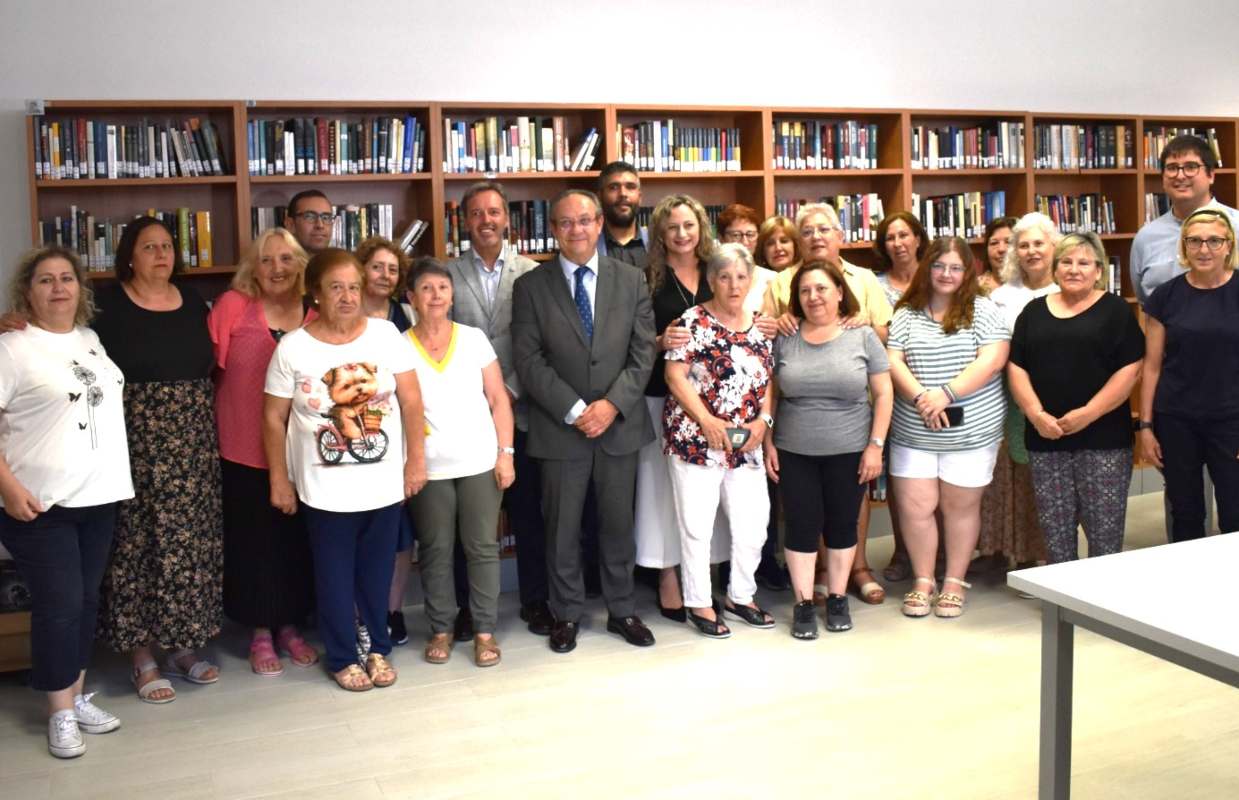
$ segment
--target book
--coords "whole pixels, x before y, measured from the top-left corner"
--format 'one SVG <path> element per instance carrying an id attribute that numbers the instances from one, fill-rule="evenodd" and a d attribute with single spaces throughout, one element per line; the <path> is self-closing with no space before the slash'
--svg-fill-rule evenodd
<path id="1" fill-rule="evenodd" d="M 913 192 L 911 210 L 925 228 L 927 236 L 934 238 L 941 236 L 956 236 L 968 239 L 978 239 L 983 235 L 986 224 L 996 218 L 1006 215 L 1006 195 L 1004 189 L 989 192 L 975 191 L 925 197 Z"/>
<path id="2" fill-rule="evenodd" d="M 1101 193 L 1085 193 L 1073 196 L 1059 194 L 1037 195 L 1034 204 L 1036 210 L 1049 216 L 1063 233 L 1092 231 L 1101 234 L 1111 234 L 1117 231 L 1114 203 Z"/>
<path id="3" fill-rule="evenodd" d="M 76 250 L 88 271 L 103 272 L 114 268 L 116 246 L 131 218 L 100 218 L 83 208 L 71 204 L 66 213 L 37 220 L 37 246 L 60 245 Z M 211 231 L 211 211 L 181 208 L 169 211 L 147 209 L 141 213 L 156 218 L 165 223 L 173 233 L 174 246 L 179 251 L 186 266 L 212 266 L 215 261 Z"/>
<path id="4" fill-rule="evenodd" d="M 636 166 L 639 171 L 660 172 L 717 172 L 740 171 L 742 161 L 740 128 L 730 127 L 726 128 L 688 127 L 681 125 L 673 119 L 643 121 L 631 125 L 617 124 L 616 139 L 621 144 L 620 158 Z"/>
<path id="5" fill-rule="evenodd" d="M 1133 167 L 1133 129 L 1125 124 L 1095 123 L 1040 123 L 1034 126 L 1034 168 L 1052 170 L 1113 169 L 1128 169 Z"/>
<path id="6" fill-rule="evenodd" d="M 1170 140 L 1179 135 L 1193 135 L 1205 140 L 1211 149 L 1219 167 L 1224 166 L 1216 127 L 1201 128 L 1145 125 L 1144 134 L 1144 168 L 1152 170 L 1161 170 L 1160 155 Z"/>

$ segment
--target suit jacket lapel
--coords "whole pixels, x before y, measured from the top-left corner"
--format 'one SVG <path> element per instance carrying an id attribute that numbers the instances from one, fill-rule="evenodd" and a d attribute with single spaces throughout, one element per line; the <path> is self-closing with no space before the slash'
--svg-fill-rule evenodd
<path id="1" fill-rule="evenodd" d="M 487 301 L 486 294 L 479 278 L 476 265 L 473 260 L 472 255 L 467 253 L 462 260 L 462 276 L 466 284 L 474 295 L 480 308 L 489 316 L 491 309 Z"/>
<path id="2" fill-rule="evenodd" d="M 594 341 L 598 340 L 609 321 L 611 305 L 609 301 L 617 294 L 619 276 L 614 268 L 601 257 L 599 257 L 595 289 L 594 316 Z"/>
<path id="3" fill-rule="evenodd" d="M 537 272 L 545 272 L 543 279 L 548 283 L 548 287 L 553 300 L 564 315 L 582 343 L 588 348 L 590 344 L 586 339 L 584 328 L 563 272 L 561 260 L 557 257 L 538 268 Z M 595 337 L 597 334 L 597 325 L 595 319 Z"/>

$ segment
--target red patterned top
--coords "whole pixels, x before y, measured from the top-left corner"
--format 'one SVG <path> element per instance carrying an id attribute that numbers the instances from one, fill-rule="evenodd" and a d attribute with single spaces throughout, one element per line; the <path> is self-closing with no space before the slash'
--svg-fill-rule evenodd
<path id="1" fill-rule="evenodd" d="M 680 319 L 693 336 L 687 344 L 666 353 L 666 360 L 686 363 L 689 367 L 688 380 L 713 415 L 737 427 L 758 419 L 767 391 L 773 364 L 769 340 L 754 326 L 745 331 L 731 331 L 700 304 L 686 310 Z M 744 465 L 762 467 L 762 451 L 760 447 L 744 454 L 709 448 L 697 424 L 669 393 L 664 407 L 665 453 L 677 456 L 691 464 L 732 468 Z"/>
<path id="2" fill-rule="evenodd" d="M 262 442 L 262 419 L 264 384 L 268 366 L 277 344 L 267 322 L 261 300 L 230 289 L 215 301 L 206 321 L 215 352 L 215 408 L 220 454 L 226 460 L 261 469 L 268 468 Z M 303 325 L 318 316 L 312 309 L 306 312 Z"/>

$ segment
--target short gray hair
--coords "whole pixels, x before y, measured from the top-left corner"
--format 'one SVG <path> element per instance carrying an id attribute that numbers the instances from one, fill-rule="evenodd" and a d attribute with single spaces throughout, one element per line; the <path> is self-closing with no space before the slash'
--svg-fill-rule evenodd
<path id="1" fill-rule="evenodd" d="M 716 280 L 718 273 L 728 266 L 739 264 L 744 266 L 750 279 L 755 271 L 755 263 L 752 255 L 746 246 L 741 243 L 725 243 L 716 248 L 714 252 L 706 262 L 706 276 L 707 282 L 712 283 Z"/>
<path id="2" fill-rule="evenodd" d="M 1018 244 L 1022 235 L 1031 231 L 1040 229 L 1053 246 L 1057 246 L 1062 236 L 1052 219 L 1043 213 L 1037 212 L 1031 212 L 1021 216 L 1012 228 L 1012 239 L 1011 244 L 1004 258 L 1001 277 L 1002 282 L 1006 284 L 1017 283 L 1022 284 L 1024 279 L 1023 271 L 1019 264 L 1018 253 Z"/>
<path id="3" fill-rule="evenodd" d="M 1095 288 L 1104 289 L 1108 264 L 1106 252 L 1101 238 L 1095 232 L 1089 231 L 1066 234 L 1055 246 L 1052 261 L 1052 272 L 1055 272 L 1060 260 L 1068 253 L 1078 248 L 1083 247 L 1091 251 L 1094 259 L 1098 266 L 1099 275 L 1095 283 Z"/>
<path id="4" fill-rule="evenodd" d="M 797 212 L 795 219 L 795 225 L 798 232 L 806 219 L 815 214 L 822 214 L 826 216 L 831 226 L 841 231 L 842 227 L 837 212 L 831 205 L 823 202 L 809 203 L 801 206 Z"/>

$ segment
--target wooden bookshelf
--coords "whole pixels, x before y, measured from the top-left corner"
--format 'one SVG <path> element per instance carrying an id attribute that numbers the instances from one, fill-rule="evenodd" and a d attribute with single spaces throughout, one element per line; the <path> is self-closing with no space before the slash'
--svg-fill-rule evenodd
<path id="1" fill-rule="evenodd" d="M 1239 121 L 1235 118 L 1072 114 L 1004 110 L 703 106 L 396 101 L 315 101 L 168 100 L 154 101 L 47 100 L 43 116 L 58 121 L 82 118 L 119 123 L 207 118 L 219 132 L 229 174 L 195 177 L 55 180 L 35 179 L 33 117 L 27 120 L 27 148 L 32 240 L 39 238 L 38 220 L 66 214 L 72 205 L 117 222 L 149 208 L 168 210 L 180 207 L 211 211 L 216 267 L 187 270 L 187 274 L 219 279 L 231 273 L 251 238 L 251 207 L 281 206 L 296 192 L 320 185 L 335 205 L 390 203 L 396 234 L 416 218 L 431 223 L 418 245 L 419 252 L 443 257 L 447 251 L 446 203 L 459 200 L 470 183 L 491 177 L 504 183 L 512 201 L 547 199 L 568 187 L 594 189 L 601 166 L 623 154 L 622 128 L 653 120 L 672 120 L 679 127 L 739 129 L 741 149 L 740 169 L 703 172 L 641 171 L 644 205 L 653 205 L 667 193 L 691 193 L 708 206 L 742 202 L 769 216 L 776 212 L 777 202 L 876 194 L 886 213 L 910 208 L 912 199 L 970 192 L 1004 191 L 1006 213 L 1016 216 L 1036 208 L 1037 195 L 1103 194 L 1115 207 L 1116 229 L 1104 236 L 1107 248 L 1123 260 L 1124 295 L 1132 294 L 1127 274 L 1132 236 L 1146 220 L 1145 195 L 1162 191 L 1155 153 L 1148 152 L 1144 135 L 1163 129 L 1214 129 L 1223 165 L 1215 174 L 1214 193 L 1225 204 L 1239 202 Z M 248 135 L 250 122 L 313 118 L 349 120 L 411 116 L 426 130 L 423 170 L 407 173 L 249 175 Z M 560 118 L 570 151 L 592 127 L 601 138 L 589 170 L 494 172 L 489 170 L 447 171 L 447 119 L 472 123 L 490 117 L 502 123 L 520 118 Z M 981 128 L 1002 122 L 1024 125 L 1024 167 L 912 168 L 914 129 Z M 1126 125 L 1132 134 L 1132 167 L 1043 170 L 1035 165 L 1035 129 L 1040 124 Z M 876 139 L 868 143 L 876 168 L 795 168 L 776 164 L 783 123 L 864 126 Z M 872 242 L 853 241 L 843 246 L 849 259 L 872 265 Z"/>

